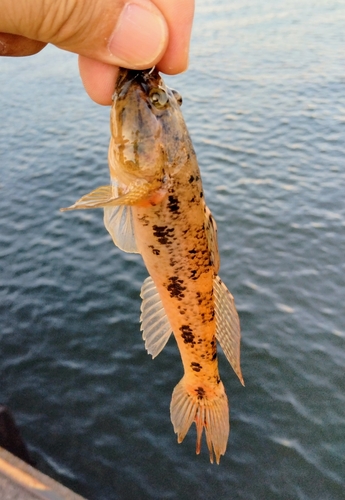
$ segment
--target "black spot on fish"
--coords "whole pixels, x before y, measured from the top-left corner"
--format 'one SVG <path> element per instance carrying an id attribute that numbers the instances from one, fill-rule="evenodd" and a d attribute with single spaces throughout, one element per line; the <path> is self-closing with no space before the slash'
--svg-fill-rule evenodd
<path id="1" fill-rule="evenodd" d="M 180 204 L 179 203 L 178 198 L 172 195 L 170 195 L 169 194 L 167 207 L 170 212 L 178 214 L 179 212 L 179 208 Z"/>
<path id="2" fill-rule="evenodd" d="M 211 359 L 212 361 L 216 359 L 217 357 L 216 343 L 215 340 L 212 340 L 210 343 L 211 347 L 211 351 L 212 355 Z"/>
<path id="3" fill-rule="evenodd" d="M 195 392 L 196 392 L 197 396 L 197 397 L 199 400 L 203 399 L 205 395 L 205 391 L 202 387 L 198 387 Z"/>
<path id="4" fill-rule="evenodd" d="M 170 243 L 169 237 L 170 238 L 171 238 L 174 232 L 174 228 L 169 228 L 166 226 L 160 226 L 154 225 L 153 228 L 153 235 L 157 238 L 159 243 L 166 245 Z"/>
<path id="5" fill-rule="evenodd" d="M 192 330 L 190 326 L 188 325 L 183 325 L 180 327 L 180 331 L 185 332 L 192 333 Z"/>
<path id="6" fill-rule="evenodd" d="M 197 275 L 197 270 L 192 270 L 190 275 L 190 279 L 196 280 L 197 278 L 196 273 Z"/>
<path id="7" fill-rule="evenodd" d="M 194 203 L 195 199 L 195 196 L 192 197 L 194 198 L 191 198 L 189 202 L 192 203 Z"/>
<path id="8" fill-rule="evenodd" d="M 181 335 L 184 340 L 185 345 L 190 343 L 190 344 L 194 345 L 195 342 L 194 341 L 195 337 L 192 330 L 189 325 L 183 325 L 180 328 L 181 333 L 182 331 L 182 335 Z"/>
<path id="9" fill-rule="evenodd" d="M 170 297 L 172 298 L 176 298 L 180 300 L 185 296 L 183 292 L 187 288 L 183 286 L 184 281 L 175 276 L 167 278 L 169 279 L 169 284 L 166 289 L 170 292 Z"/>
<path id="10" fill-rule="evenodd" d="M 149 224 L 149 220 L 147 215 L 145 213 L 142 217 L 138 217 L 139 221 L 142 222 L 143 226 L 148 226 Z"/>
<path id="11" fill-rule="evenodd" d="M 151 245 L 148 247 L 151 248 L 154 255 L 160 255 L 160 250 L 153 247 L 155 246 Z"/>
<path id="12" fill-rule="evenodd" d="M 192 183 L 195 179 L 193 175 L 191 175 L 189 179 L 189 183 Z"/>
<path id="13" fill-rule="evenodd" d="M 203 198 L 203 192 L 201 190 L 200 194 L 200 198 Z"/>
<path id="14" fill-rule="evenodd" d="M 196 362 L 192 362 L 191 365 L 192 370 L 196 372 L 201 372 L 199 371 L 203 368 L 202 367 L 199 363 Z"/>
<path id="15" fill-rule="evenodd" d="M 219 384 L 221 380 L 219 379 L 221 378 L 217 377 L 217 382 L 216 380 L 217 384 Z"/>

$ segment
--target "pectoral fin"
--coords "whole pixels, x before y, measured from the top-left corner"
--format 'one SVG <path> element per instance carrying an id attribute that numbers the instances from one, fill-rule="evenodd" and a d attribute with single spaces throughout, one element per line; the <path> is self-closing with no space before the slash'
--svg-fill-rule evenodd
<path id="1" fill-rule="evenodd" d="M 91 192 L 85 195 L 75 203 L 69 207 L 60 209 L 62 211 L 66 211 L 80 209 L 87 209 L 109 207 L 124 205 L 136 205 L 148 199 L 152 194 L 155 191 L 161 187 L 161 182 L 147 183 L 133 186 L 125 193 L 117 197 L 112 186 L 102 186 Z"/>
<path id="2" fill-rule="evenodd" d="M 85 209 L 98 208 L 110 205 L 110 202 L 114 200 L 113 190 L 112 186 L 101 186 L 95 190 L 85 195 L 72 205 L 66 208 L 62 208 L 60 209 L 62 212 L 71 210 L 80 209 Z"/>
<path id="3" fill-rule="evenodd" d="M 114 244 L 122 250 L 129 253 L 139 253 L 137 248 L 134 230 L 133 220 L 132 207 L 128 206 L 123 206 L 113 207 L 109 206 L 104 208 L 104 224 L 107 230 L 110 234 L 113 240 Z"/>
<path id="4" fill-rule="evenodd" d="M 241 337 L 240 332 L 240 324 L 238 314 L 235 305 L 233 297 L 225 285 L 217 275 L 214 279 L 214 294 L 215 308 L 216 330 L 216 337 L 226 357 L 239 379 L 242 385 L 244 385 L 240 364 L 240 341 Z"/>

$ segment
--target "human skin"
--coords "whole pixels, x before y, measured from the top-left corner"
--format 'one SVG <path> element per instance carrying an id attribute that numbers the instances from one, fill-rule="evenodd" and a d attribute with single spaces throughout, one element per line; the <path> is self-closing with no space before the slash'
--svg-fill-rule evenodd
<path id="1" fill-rule="evenodd" d="M 135 69 L 144 69 L 156 65 L 159 70 L 168 74 L 175 74 L 183 71 L 187 68 L 190 36 L 194 11 L 194 0 L 27 0 L 0 0 L 0 56 L 24 56 L 36 54 L 50 43 L 62 49 L 79 54 L 79 70 L 86 91 L 95 102 L 105 105 L 111 104 L 111 98 L 118 72 L 120 66 Z"/>

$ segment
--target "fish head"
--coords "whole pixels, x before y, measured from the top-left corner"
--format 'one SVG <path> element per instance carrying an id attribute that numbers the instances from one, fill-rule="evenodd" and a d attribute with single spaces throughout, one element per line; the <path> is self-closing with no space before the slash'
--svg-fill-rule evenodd
<path id="1" fill-rule="evenodd" d="M 187 155 L 186 148 L 183 147 L 184 140 L 188 134 L 180 109 L 182 98 L 177 92 L 167 87 L 156 69 L 137 71 L 120 68 L 113 99 L 113 103 L 111 111 L 111 130 L 112 138 L 109 151 L 109 163 L 111 175 L 120 181 L 127 185 L 139 179 L 151 182 L 160 176 L 163 178 L 173 168 L 180 164 Z"/>

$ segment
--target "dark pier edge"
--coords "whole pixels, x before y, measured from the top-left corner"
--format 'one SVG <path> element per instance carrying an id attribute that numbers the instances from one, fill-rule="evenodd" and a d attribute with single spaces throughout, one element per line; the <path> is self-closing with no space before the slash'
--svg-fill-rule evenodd
<path id="1" fill-rule="evenodd" d="M 0 447 L 0 500 L 85 500 L 84 498 L 68 489 L 31 466 L 4 449 Z"/>

